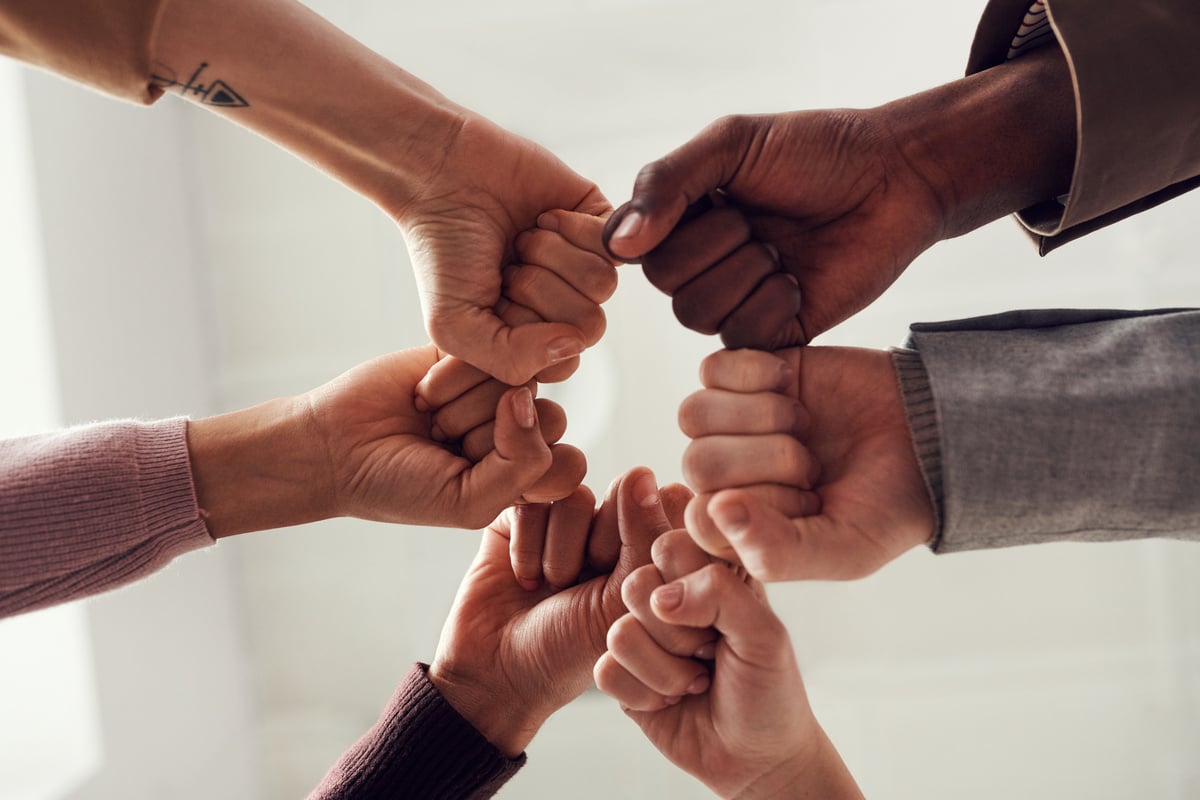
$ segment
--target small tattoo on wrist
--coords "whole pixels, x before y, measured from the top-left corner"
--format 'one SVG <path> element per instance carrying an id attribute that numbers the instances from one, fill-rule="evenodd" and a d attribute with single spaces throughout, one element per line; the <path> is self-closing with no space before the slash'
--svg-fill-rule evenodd
<path id="1" fill-rule="evenodd" d="M 217 79 L 206 84 L 200 81 L 201 75 L 210 65 L 203 61 L 191 74 L 186 81 L 180 80 L 175 70 L 161 62 L 157 62 L 151 75 L 151 83 L 165 91 L 178 90 L 179 95 L 206 105 L 225 108 L 241 108 L 250 106 L 248 101 L 223 80 Z"/>

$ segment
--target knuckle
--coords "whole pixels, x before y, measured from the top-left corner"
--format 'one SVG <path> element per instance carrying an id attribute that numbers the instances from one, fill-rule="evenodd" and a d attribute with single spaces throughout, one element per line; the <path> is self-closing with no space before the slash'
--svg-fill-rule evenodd
<path id="1" fill-rule="evenodd" d="M 609 628 L 606 638 L 606 645 L 608 650 L 619 658 L 623 654 L 627 654 L 634 649 L 637 642 L 640 625 L 632 615 L 626 614 L 614 622 Z"/>

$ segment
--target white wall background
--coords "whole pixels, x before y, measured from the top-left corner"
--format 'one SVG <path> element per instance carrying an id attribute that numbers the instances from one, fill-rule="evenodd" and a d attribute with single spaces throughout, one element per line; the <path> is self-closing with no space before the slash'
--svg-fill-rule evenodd
<path id="1" fill-rule="evenodd" d="M 403 241 L 390 222 L 363 200 L 255 137 L 170 97 L 151 111 L 123 107 L 40 75 L 29 79 L 41 206 L 67 421 L 118 415 L 204 414 L 310 388 L 371 355 L 425 341 Z M 865 582 L 774 586 L 771 593 L 791 629 L 816 709 L 869 796 L 884 798 L 1192 798 L 1200 795 L 1200 547 L 1163 541 L 1100 546 L 1067 545 L 944 557 L 914 551 Z M 126 753 L 126 768 L 116 755 L 85 797 L 302 797 L 347 744 L 369 726 L 410 662 L 431 657 L 445 611 L 476 544 L 472 533 L 340 521 L 240 538 L 186 559 L 150 582 L 93 602 L 94 625 L 107 753 Z M 958 76 L 982 1 L 920 8 L 874 0 L 584 2 L 448 0 L 435 4 L 318 0 L 310 4 L 339 25 L 457 100 L 550 147 L 620 203 L 638 168 L 724 113 L 878 103 Z M 883 299 L 824 338 L 825 343 L 885 346 L 901 342 L 908 323 L 1032 306 L 1176 306 L 1200 302 L 1193 227 L 1200 196 L 1188 196 L 1040 259 L 1012 222 L 1003 221 L 927 252 Z M 588 389 L 561 395 L 590 462 L 588 482 L 598 490 L 633 463 L 649 464 L 663 481 L 680 479 L 676 405 L 697 386 L 696 365 L 718 343 L 680 328 L 664 298 L 629 266 L 608 309 L 609 333 L 577 381 Z M 531 747 L 529 764 L 501 796 L 603 798 L 705 797 L 703 789 L 660 758 L 610 700 L 592 692 L 554 718 Z M 110 675 L 142 663 L 141 694 Z"/>

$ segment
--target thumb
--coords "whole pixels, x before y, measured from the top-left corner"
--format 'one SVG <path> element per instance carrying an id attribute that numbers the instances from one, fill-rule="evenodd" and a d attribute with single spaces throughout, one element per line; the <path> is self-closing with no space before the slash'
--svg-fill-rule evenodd
<path id="1" fill-rule="evenodd" d="M 886 561 L 875 542 L 849 526 L 839 523 L 824 512 L 812 517 L 789 517 L 747 491 L 732 489 L 716 493 L 708 503 L 709 514 L 742 564 L 750 574 L 762 581 L 801 580 L 842 580 L 860 578 L 874 571 Z"/>
<path id="2" fill-rule="evenodd" d="M 625 261 L 636 260 L 657 247 L 682 219 L 688 208 L 731 180 L 748 146 L 750 127 L 743 118 L 728 117 L 711 124 L 693 139 L 664 157 L 645 166 L 638 173 L 630 200 L 615 211 L 606 224 L 602 237 L 604 245 L 615 258 Z"/>
<path id="3" fill-rule="evenodd" d="M 440 316 L 430 322 L 430 335 L 439 348 L 460 358 L 509 385 L 519 385 L 527 382 L 547 367 L 579 356 L 587 346 L 582 332 L 573 326 L 563 323 L 534 323 L 511 327 L 490 309 L 476 308 L 471 310 L 459 309 L 454 313 Z"/>
<path id="4" fill-rule="evenodd" d="M 771 665 L 784 649 L 791 649 L 782 623 L 751 585 L 726 564 L 718 561 L 655 589 L 651 596 L 651 607 L 655 615 L 666 624 L 703 628 L 713 627 L 722 634 L 723 640 L 742 661 L 757 665 Z"/>
<path id="5" fill-rule="evenodd" d="M 545 474 L 552 464 L 552 454 L 541 433 L 531 391 L 526 386 L 507 390 L 497 403 L 494 433 L 494 449 L 478 463 L 463 473 L 461 492 L 467 517 L 485 524 L 503 509 L 517 500 Z"/>
<path id="6" fill-rule="evenodd" d="M 621 549 L 611 582 L 618 590 L 625 577 L 639 567 L 652 563 L 651 550 L 654 541 L 671 528 L 653 472 L 645 467 L 636 467 L 627 472 L 622 478 L 617 489 L 617 517 Z"/>

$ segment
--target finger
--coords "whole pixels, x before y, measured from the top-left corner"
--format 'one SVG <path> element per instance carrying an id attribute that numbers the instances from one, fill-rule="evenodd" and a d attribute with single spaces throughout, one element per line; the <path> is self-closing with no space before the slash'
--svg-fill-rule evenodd
<path id="1" fill-rule="evenodd" d="M 691 537 L 685 529 L 671 530 L 657 539 L 652 548 L 652 559 L 663 582 L 670 582 L 708 565 L 712 559 Z"/>
<path id="2" fill-rule="evenodd" d="M 694 439 L 716 434 L 743 435 L 760 435 L 774 433 L 785 433 L 801 439 L 809 428 L 810 415 L 800 402 L 781 393 L 772 391 L 751 393 L 732 392 L 719 389 L 706 389 L 688 396 L 681 404 L 678 413 L 678 420 L 681 431 L 687 436 Z"/>
<path id="3" fill-rule="evenodd" d="M 550 270 L 574 289 L 597 304 L 607 301 L 616 290 L 618 279 L 616 270 L 612 262 L 602 250 L 598 252 L 583 248 L 572 243 L 565 234 L 546 229 L 539 228 L 522 233 L 516 241 L 517 260 L 522 264 L 536 265 Z M 601 223 L 597 220 L 593 238 L 595 247 L 599 247 L 599 233 Z M 588 215 L 572 215 L 582 217 Z"/>
<path id="4" fill-rule="evenodd" d="M 541 573 L 547 583 L 556 590 L 575 583 L 583 567 L 587 541 L 595 506 L 595 497 L 587 487 L 580 486 L 568 496 L 551 504 L 542 555 Z"/>
<path id="5" fill-rule="evenodd" d="M 721 492 L 708 499 L 706 511 L 740 561 L 751 575 L 763 581 L 807 579 L 844 580 L 861 578 L 874 572 L 894 557 L 873 539 L 840 528 L 826 515 L 808 516 L 792 515 L 767 503 L 753 493 L 738 490 Z"/>
<path id="6" fill-rule="evenodd" d="M 521 586 L 527 590 L 535 590 L 541 586 L 542 578 L 542 558 L 550 509 L 549 504 L 527 504 L 512 507 L 508 512 L 512 518 L 511 532 L 509 539 L 509 555 L 514 575 Z"/>
<path id="7" fill-rule="evenodd" d="M 623 476 L 619 476 L 611 481 L 597 510 L 594 518 L 592 535 L 589 539 L 588 560 L 589 565 L 598 572 L 610 573 L 616 565 L 620 555 L 621 545 L 617 508 L 617 494 Z"/>
<path id="8" fill-rule="evenodd" d="M 521 325 L 545 321 L 535 312 L 502 296 L 496 307 L 497 313 L 507 324 L 513 327 Z M 536 380 L 541 383 L 554 383 L 563 381 L 570 377 L 578 369 L 580 357 L 576 356 L 557 363 L 537 373 Z"/>
<path id="9" fill-rule="evenodd" d="M 587 472 L 587 460 L 583 452 L 576 447 L 566 444 L 555 444 L 550 447 L 552 462 L 547 472 L 522 494 L 521 501 L 537 503 L 557 501 L 571 494 L 582 482 Z"/>
<path id="10" fill-rule="evenodd" d="M 721 350 L 709 355 L 700 364 L 700 381 L 705 388 L 748 393 L 775 391 L 795 395 L 796 381 L 796 368 L 787 360 L 779 355 L 759 350 Z"/>
<path id="11" fill-rule="evenodd" d="M 696 492 L 708 492 L 748 485 L 773 483 L 811 490 L 820 474 L 820 465 L 807 448 L 791 434 L 777 434 L 749 435 L 713 435 L 691 440 L 685 449 L 682 463 L 684 478 Z"/>
<path id="12" fill-rule="evenodd" d="M 603 258 L 611 265 L 616 263 L 607 253 L 602 240 L 604 226 L 610 214 L 599 215 L 561 209 L 555 209 L 543 213 L 537 220 L 538 229 L 559 233 L 573 247 L 592 253 Z"/>
<path id="13" fill-rule="evenodd" d="M 622 478 L 617 492 L 618 526 L 621 542 L 621 551 L 617 566 L 614 570 L 613 579 L 618 584 L 633 570 L 650 562 L 650 547 L 657 537 L 671 528 L 661 501 L 660 494 L 652 471 L 645 467 L 635 467 L 627 472 Z"/>
<path id="14" fill-rule="evenodd" d="M 511 387 L 489 378 L 433 411 L 431 436 L 438 441 L 456 441 L 475 428 L 494 419 L 496 406 L 501 396 L 507 392 Z M 530 384 L 529 390 L 536 395 L 536 388 Z"/>
<path id="15" fill-rule="evenodd" d="M 678 288 L 673 297 L 673 310 L 677 319 L 688 328 L 706 334 L 717 333 L 725 319 L 735 312 L 753 293 L 762 281 L 779 270 L 779 264 L 774 252 L 758 242 L 749 241 Z"/>
<path id="16" fill-rule="evenodd" d="M 622 583 L 621 596 L 625 606 L 659 648 L 668 653 L 680 657 L 693 658 L 707 645 L 711 644 L 716 637 L 712 630 L 667 624 L 658 619 L 650 609 L 651 593 L 665 582 L 658 569 L 639 568 L 631 573 Z M 691 546 L 703 557 L 702 566 L 710 562 L 708 558 L 693 542 Z M 687 538 L 686 531 L 677 531 L 682 535 Z M 667 533 L 657 541 L 672 535 Z"/>
<path id="17" fill-rule="evenodd" d="M 819 496 L 815 493 L 775 484 L 766 484 L 725 491 L 729 493 L 736 492 L 739 497 L 753 499 L 761 509 L 770 509 L 787 519 L 805 517 L 820 513 L 821 503 Z M 739 552 L 734 549 L 721 529 L 709 514 L 709 504 L 716 493 L 699 494 L 689 504 L 685 513 L 687 531 L 698 546 L 713 556 L 741 564 Z"/>
<path id="18" fill-rule="evenodd" d="M 677 656 L 663 649 L 631 613 L 619 618 L 609 629 L 607 640 L 608 651 L 627 672 L 652 691 L 664 697 L 675 697 L 687 694 L 699 694 L 707 689 L 710 682 L 707 666 L 693 658 Z"/>
<path id="19" fill-rule="evenodd" d="M 751 585 L 726 565 L 714 563 L 661 587 L 654 592 L 652 606 L 656 615 L 666 623 L 699 627 L 714 626 L 723 636 L 719 648 L 729 648 L 738 659 L 752 665 L 771 668 L 784 664 L 791 655 L 791 644 L 782 623 Z"/>
<path id="20" fill-rule="evenodd" d="M 785 273 L 778 272 L 763 280 L 758 286 L 719 326 L 722 342 L 730 349 L 756 347 L 767 349 L 774 348 L 795 321 L 801 306 L 801 292 L 795 278 Z"/>
<path id="21" fill-rule="evenodd" d="M 443 311 L 429 320 L 429 332 L 435 343 L 443 350 L 459 357 L 509 385 L 520 386 L 547 367 L 581 354 L 586 347 L 582 332 L 565 323 L 534 323 L 512 327 L 506 324 L 489 308 L 470 307 Z"/>
<path id="22" fill-rule="evenodd" d="M 539 426 L 543 439 L 549 446 L 559 441 L 565 433 L 567 425 L 565 410 L 555 402 L 544 398 L 537 398 L 534 402 L 538 417 Z M 494 431 L 495 423 L 493 417 L 472 429 L 462 438 L 461 447 L 463 456 L 474 462 L 481 460 L 494 448 Z"/>
<path id="23" fill-rule="evenodd" d="M 682 484 L 673 483 L 660 488 L 660 498 L 668 521 L 672 529 L 684 527 L 684 512 L 693 495 L 692 491 Z"/>
<path id="24" fill-rule="evenodd" d="M 576 356 L 565 361 L 557 363 L 537 373 L 535 378 L 538 383 L 559 383 L 568 379 L 577 371 L 580 364 L 580 358 Z"/>
<path id="25" fill-rule="evenodd" d="M 606 325 L 605 314 L 598 304 L 571 286 L 568 282 L 551 270 L 540 266 L 523 264 L 510 266 L 503 271 L 504 295 L 513 302 L 528 308 L 548 322 L 562 322 L 570 324 L 583 334 L 585 342 L 589 345 L 595 344 L 603 335 Z"/>
<path id="26" fill-rule="evenodd" d="M 678 696 L 667 698 L 649 688 L 625 669 L 611 653 L 606 652 L 598 660 L 593 670 L 593 677 L 598 688 L 615 699 L 625 710 L 653 712 L 661 710 L 680 701 Z"/>
<path id="27" fill-rule="evenodd" d="M 419 402 L 424 404 L 422 410 L 439 409 L 484 382 L 491 380 L 491 376 L 463 360 L 450 356 L 441 359 L 430 369 L 416 387 L 415 392 Z"/>
<path id="28" fill-rule="evenodd" d="M 752 130 L 735 118 L 725 118 L 709 126 L 693 139 L 666 156 L 642 168 L 635 181 L 631 200 L 614 213 L 605 227 L 603 241 L 609 252 L 621 260 L 631 260 L 650 252 L 668 236 L 688 206 L 731 180 L 744 158 Z"/>
<path id="29" fill-rule="evenodd" d="M 716 208 L 693 220 L 679 226 L 657 247 L 642 258 L 643 270 L 650 283 L 666 294 L 673 295 L 678 289 L 730 256 L 750 241 L 751 229 L 745 215 L 733 207 Z"/>
<path id="30" fill-rule="evenodd" d="M 552 455 L 541 434 L 532 395 L 527 387 L 508 389 L 496 406 L 495 449 L 474 466 L 460 474 L 459 502 L 469 519 L 482 519 L 479 524 L 485 524 L 502 509 L 523 495 L 551 467 Z"/>

